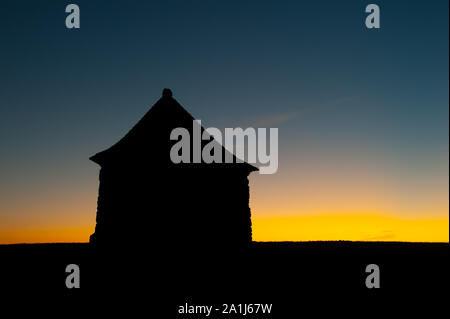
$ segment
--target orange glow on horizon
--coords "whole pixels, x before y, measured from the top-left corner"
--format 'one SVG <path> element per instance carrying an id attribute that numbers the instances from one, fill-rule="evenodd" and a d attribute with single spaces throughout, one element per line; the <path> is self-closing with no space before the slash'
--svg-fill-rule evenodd
<path id="1" fill-rule="evenodd" d="M 379 215 L 312 215 L 308 216 L 252 217 L 253 241 L 336 241 L 340 240 L 359 241 L 393 241 L 416 242 L 449 242 L 449 218 L 415 219 L 402 218 Z M 52 228 L 34 228 L 0 231 L 0 244 L 29 243 L 89 242 L 89 236 L 94 232 L 94 225 L 71 227 L 58 227 Z"/>
<path id="2" fill-rule="evenodd" d="M 253 227 L 253 240 L 258 241 L 315 241 L 338 240 L 367 241 L 444 242 L 449 242 L 449 210 L 448 149 L 436 150 L 424 164 L 397 162 L 395 154 L 379 152 L 373 148 L 339 145 L 325 147 L 311 143 L 299 149 L 294 149 L 280 158 L 279 169 L 276 174 L 270 175 L 251 174 L 249 178 L 250 188 L 250 203 Z M 60 242 L 88 242 L 95 226 L 98 190 L 98 167 L 86 164 L 82 171 L 68 171 L 63 165 L 53 167 L 50 174 L 32 179 L 25 175 L 3 191 L 0 200 L 0 244 Z"/>
<path id="3" fill-rule="evenodd" d="M 94 231 L 94 225 L 90 226 L 82 227 L 74 227 L 70 228 L 66 227 L 56 228 L 38 228 L 28 229 L 6 230 L 0 230 L 0 244 L 36 243 L 50 243 L 87 242 L 89 241 L 89 237 Z"/>
<path id="4" fill-rule="evenodd" d="M 14 230 L 0 230 L 0 244 L 21 244 L 44 243 L 85 243 L 89 241 L 89 237 L 94 231 L 94 225 L 90 226 L 80 227 L 45 228 L 22 229 Z"/>

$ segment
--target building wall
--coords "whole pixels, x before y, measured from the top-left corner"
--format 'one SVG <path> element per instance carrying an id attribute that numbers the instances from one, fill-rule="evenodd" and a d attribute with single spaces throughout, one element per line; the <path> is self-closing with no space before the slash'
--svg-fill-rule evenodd
<path id="1" fill-rule="evenodd" d="M 249 187 L 247 173 L 240 170 L 230 169 L 193 167 L 187 166 L 181 169 L 154 168 L 128 165 L 126 169 L 115 167 L 103 167 L 100 171 L 100 179 L 96 230 L 90 241 L 103 245 L 125 243 L 140 243 L 157 245 L 158 247 L 188 245 L 195 247 L 213 247 L 218 245 L 233 246 L 244 246 L 251 242 L 251 223 L 249 203 Z"/>

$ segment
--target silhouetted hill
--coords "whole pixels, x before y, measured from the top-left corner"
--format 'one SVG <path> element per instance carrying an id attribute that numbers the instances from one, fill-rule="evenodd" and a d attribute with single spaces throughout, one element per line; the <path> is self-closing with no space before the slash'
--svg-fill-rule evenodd
<path id="1" fill-rule="evenodd" d="M 230 250 L 211 254 L 188 249 L 182 253 L 161 255 L 152 246 L 145 250 L 127 249 L 102 250 L 86 243 L 0 245 L 0 288 L 3 292 L 34 293 L 33 298 L 53 293 L 63 305 L 80 307 L 89 306 L 89 311 L 95 309 L 104 315 L 116 312 L 119 308 L 131 314 L 150 313 L 160 318 L 207 318 L 200 316 L 177 315 L 177 306 L 188 304 L 211 304 L 219 309 L 225 303 L 273 303 L 273 314 L 249 318 L 287 318 L 303 316 L 306 309 L 323 314 L 350 313 L 363 306 L 383 314 L 388 304 L 390 313 L 397 307 L 404 313 L 404 301 L 412 307 L 429 305 L 426 301 L 433 300 L 429 311 L 435 311 L 448 290 L 449 245 L 445 243 L 350 242 L 332 242 L 255 242 L 249 247 L 240 251 Z M 380 289 L 367 289 L 365 285 L 365 267 L 372 262 L 380 266 Z M 81 288 L 68 290 L 65 285 L 65 266 L 73 263 L 79 265 Z M 221 316 L 217 314 L 209 318 L 236 318 L 236 316 Z"/>
<path id="2" fill-rule="evenodd" d="M 326 289 L 366 290 L 364 283 L 366 265 L 373 263 L 380 265 L 382 289 L 433 289 L 449 278 L 447 273 L 449 252 L 447 243 L 358 242 L 338 241 L 340 242 L 254 242 L 249 248 L 238 251 L 232 250 L 211 254 L 187 250 L 174 256 L 170 253 L 157 255 L 152 252 L 158 250 L 150 246 L 146 251 L 135 251 L 131 248 L 118 250 L 100 250 L 85 243 L 26 244 L 0 245 L 2 287 L 7 283 L 16 288 L 24 289 L 33 288 L 58 289 L 65 290 L 65 265 L 72 263 L 79 264 L 83 278 L 82 283 L 83 290 L 103 285 L 107 286 L 114 283 L 102 277 L 106 273 L 113 272 L 117 284 L 123 279 L 127 284 L 134 285 L 129 279 L 144 273 L 150 274 L 139 281 L 151 280 L 153 285 L 162 277 L 150 278 L 157 272 L 165 277 L 165 283 L 169 283 L 172 279 L 188 282 L 193 279 L 198 284 L 209 281 L 212 276 L 218 285 L 221 281 L 225 286 L 229 277 L 244 277 L 242 290 L 257 291 L 266 285 L 285 291 L 285 280 L 291 283 L 296 283 L 304 289 Z M 193 288 L 187 285 L 187 291 Z M 108 264 L 106 268 L 101 267 Z"/>

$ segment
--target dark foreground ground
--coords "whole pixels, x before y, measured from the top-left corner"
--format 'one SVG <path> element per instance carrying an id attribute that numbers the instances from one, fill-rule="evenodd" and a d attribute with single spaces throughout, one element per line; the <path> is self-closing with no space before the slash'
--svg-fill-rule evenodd
<path id="1" fill-rule="evenodd" d="M 449 244 L 360 242 L 315 242 L 287 243 L 255 243 L 250 247 L 241 251 L 224 249 L 211 252 L 194 252 L 189 249 L 159 251 L 158 246 L 135 249 L 126 248 L 104 251 L 86 244 L 40 244 L 6 245 L 0 246 L 0 292 L 23 299 L 25 295 L 35 298 L 52 295 L 60 300 L 81 306 L 86 304 L 105 310 L 125 309 L 130 313 L 135 311 L 148 317 L 169 318 L 207 318 L 205 314 L 187 315 L 177 314 L 181 305 L 212 305 L 216 310 L 208 318 L 300 318 L 304 311 L 313 309 L 317 314 L 354 311 L 362 306 L 373 312 L 387 305 L 403 310 L 412 310 L 421 305 L 432 311 L 438 310 L 449 291 Z M 231 314 L 223 313 L 224 308 L 232 304 L 259 304 L 272 304 L 271 314 Z M 77 264 L 80 268 L 80 289 L 67 289 L 65 282 L 67 275 L 65 271 L 67 264 Z M 377 264 L 380 269 L 380 289 L 368 289 L 364 283 L 368 274 L 364 271 L 369 264 Z"/>

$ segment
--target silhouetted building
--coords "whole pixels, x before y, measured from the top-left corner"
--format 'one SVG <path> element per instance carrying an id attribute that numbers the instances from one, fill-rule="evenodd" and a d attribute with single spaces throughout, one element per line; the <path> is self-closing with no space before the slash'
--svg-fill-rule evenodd
<path id="1" fill-rule="evenodd" d="M 234 163 L 186 163 L 174 164 L 170 158 L 170 150 L 176 141 L 170 140 L 170 133 L 175 128 L 184 126 L 191 134 L 191 150 L 193 131 L 193 117 L 173 98 L 170 90 L 164 89 L 162 97 L 124 137 L 110 148 L 94 155 L 90 159 L 101 166 L 97 213 L 95 233 L 91 235 L 90 242 L 100 245 L 135 244 L 142 243 L 167 246 L 185 244 L 202 246 L 207 245 L 245 245 L 251 241 L 251 217 L 249 205 L 249 193 L 248 174 L 258 169 L 246 163 L 237 163 L 234 156 Z M 202 145 L 209 143 L 205 140 Z M 225 154 L 225 149 L 220 146 Z"/>

